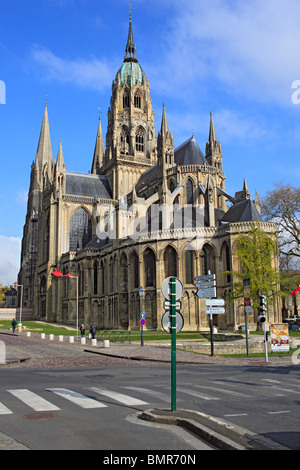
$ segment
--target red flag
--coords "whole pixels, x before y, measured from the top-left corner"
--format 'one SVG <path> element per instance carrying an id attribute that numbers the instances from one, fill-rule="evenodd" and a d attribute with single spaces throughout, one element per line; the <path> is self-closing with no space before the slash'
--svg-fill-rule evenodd
<path id="1" fill-rule="evenodd" d="M 300 284 L 292 293 L 291 291 L 291 295 L 296 295 L 298 292 L 300 288 Z"/>
<path id="2" fill-rule="evenodd" d="M 71 277 L 73 278 L 76 277 L 70 274 L 66 274 L 65 277 Z"/>
<path id="3" fill-rule="evenodd" d="M 57 277 L 65 276 L 62 274 L 64 273 L 62 273 L 56 268 L 55 267 L 54 271 L 51 272 L 51 274 L 55 275 Z"/>

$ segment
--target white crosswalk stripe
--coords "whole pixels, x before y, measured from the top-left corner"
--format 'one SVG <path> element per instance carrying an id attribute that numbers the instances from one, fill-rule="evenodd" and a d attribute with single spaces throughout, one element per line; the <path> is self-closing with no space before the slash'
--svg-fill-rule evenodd
<path id="1" fill-rule="evenodd" d="M 61 409 L 59 408 L 48 401 L 44 399 L 38 395 L 32 392 L 27 389 L 17 389 L 15 390 L 8 390 L 9 394 L 10 393 L 30 407 L 36 411 L 53 411 Z"/>
<path id="2" fill-rule="evenodd" d="M 0 404 L 0 415 L 13 414 L 13 412 L 9 410 L 6 406 L 1 403 Z"/>
<path id="3" fill-rule="evenodd" d="M 47 390 L 52 392 L 64 398 L 85 409 L 103 408 L 108 406 L 94 399 L 88 397 L 79 393 L 63 388 L 48 388 Z"/>
<path id="4" fill-rule="evenodd" d="M 89 389 L 101 395 L 103 395 L 113 399 L 114 400 L 126 405 L 131 406 L 143 405 L 147 405 L 148 403 L 139 399 L 137 399 L 128 395 L 123 394 L 109 390 L 99 388 L 95 387 L 92 387 Z"/>

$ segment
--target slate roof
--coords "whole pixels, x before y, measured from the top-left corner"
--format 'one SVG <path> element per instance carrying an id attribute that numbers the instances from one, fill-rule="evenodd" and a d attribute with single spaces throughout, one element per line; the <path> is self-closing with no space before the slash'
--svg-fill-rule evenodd
<path id="1" fill-rule="evenodd" d="M 110 199 L 112 198 L 111 190 L 107 179 L 105 176 L 88 174 L 67 172 L 66 175 L 66 189 L 65 193 L 69 195 L 85 196 L 90 197 Z"/>
<path id="2" fill-rule="evenodd" d="M 205 158 L 193 135 L 192 137 L 185 142 L 175 150 L 174 154 L 175 160 L 176 165 L 183 165 L 196 164 L 200 165 L 207 164 Z"/>
<path id="3" fill-rule="evenodd" d="M 261 215 L 259 213 L 255 205 L 251 199 L 246 199 L 246 200 L 233 204 L 224 216 L 221 221 L 223 223 L 233 223 L 237 222 L 256 221 L 262 221 Z"/>

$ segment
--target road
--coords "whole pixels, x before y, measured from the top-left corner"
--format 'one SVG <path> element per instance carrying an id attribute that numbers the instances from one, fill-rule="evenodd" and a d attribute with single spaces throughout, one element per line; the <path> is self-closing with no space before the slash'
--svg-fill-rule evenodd
<path id="1" fill-rule="evenodd" d="M 170 366 L 165 364 L 148 365 L 146 361 L 142 367 L 111 366 L 107 367 L 51 368 L 2 369 L 0 389 L 0 431 L 30 449 L 125 450 L 174 450 L 191 451 L 210 448 L 182 429 L 150 423 L 138 419 L 139 412 L 149 409 L 170 409 Z M 177 409 L 185 409 L 202 412 L 263 435 L 292 449 L 300 449 L 299 414 L 300 392 L 300 366 L 249 366 L 183 365 L 177 366 Z"/>

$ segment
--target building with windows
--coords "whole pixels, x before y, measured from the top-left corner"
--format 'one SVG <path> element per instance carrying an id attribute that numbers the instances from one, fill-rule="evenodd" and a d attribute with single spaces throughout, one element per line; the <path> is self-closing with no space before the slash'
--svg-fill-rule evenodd
<path id="1" fill-rule="evenodd" d="M 78 278 L 78 301 L 79 323 L 96 321 L 98 328 L 113 329 L 138 329 L 141 308 L 140 287 L 144 288 L 143 308 L 146 315 L 146 329 L 160 329 L 164 311 L 161 284 L 166 277 L 177 276 L 184 285 L 181 310 L 186 330 L 206 330 L 209 326 L 209 316 L 205 313 L 204 300 L 197 298 L 194 277 L 212 272 L 216 274 L 217 297 L 224 297 L 232 287 L 232 279 L 225 271 L 236 269 L 234 255 L 234 242 L 238 233 L 247 233 L 256 220 L 271 237 L 275 234 L 275 225 L 261 221 L 259 200 L 256 194 L 252 200 L 245 180 L 241 191 L 232 196 L 226 192 L 221 143 L 217 138 L 212 113 L 208 119 L 208 138 L 204 154 L 199 147 L 193 135 L 175 150 L 164 104 L 159 132 L 156 134 L 149 82 L 137 58 L 131 16 L 124 60 L 113 81 L 105 146 L 100 118 L 90 174 L 76 173 L 66 168 L 61 143 L 57 155 L 53 158 L 50 135 L 47 104 L 45 109 L 36 158 L 32 165 L 27 214 L 23 233 L 21 264 L 18 283 L 24 285 L 24 306 L 33 309 L 35 319 L 74 325 L 76 319 Z M 244 310 L 239 304 L 227 305 L 225 315 L 215 316 L 214 321 L 220 328 L 235 328 L 244 322 Z M 54 268 L 77 277 L 56 277 L 51 274 Z M 250 324 L 256 325 L 256 313 L 248 318 Z M 274 321 L 279 320 L 276 316 L 280 309 L 274 308 Z"/>

